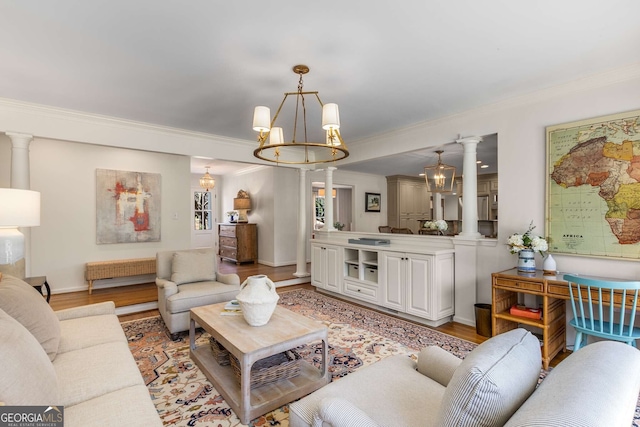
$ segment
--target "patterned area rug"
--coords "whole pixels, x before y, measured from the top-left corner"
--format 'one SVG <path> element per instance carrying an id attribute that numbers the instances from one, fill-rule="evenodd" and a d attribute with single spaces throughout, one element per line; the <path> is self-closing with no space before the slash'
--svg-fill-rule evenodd
<path id="1" fill-rule="evenodd" d="M 437 345 L 462 358 L 477 345 L 403 320 L 349 304 L 310 290 L 298 289 L 282 293 L 279 302 L 282 306 L 325 324 L 329 332 L 329 369 L 333 380 L 391 355 L 404 354 L 413 358 L 419 350 L 428 345 Z M 243 425 L 224 400 L 189 357 L 189 341 L 187 333 L 182 334 L 180 340 L 174 342 L 169 339 L 162 319 L 158 316 L 124 323 L 123 327 L 133 354 L 164 424 L 168 426 L 213 426 L 222 427 Z M 251 426 L 288 426 L 288 405 L 280 408 L 252 421 Z M 312 364 L 316 349 L 312 345 L 298 348 L 298 352 Z M 197 342 L 201 345 L 207 345 L 209 336 L 206 332 L 197 331 Z"/>

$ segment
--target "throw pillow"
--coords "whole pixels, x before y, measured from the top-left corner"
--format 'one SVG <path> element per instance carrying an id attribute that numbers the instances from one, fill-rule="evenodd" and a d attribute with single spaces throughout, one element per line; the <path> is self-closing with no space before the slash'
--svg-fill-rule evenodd
<path id="1" fill-rule="evenodd" d="M 60 341 L 61 331 L 58 318 L 41 294 L 30 285 L 16 277 L 5 275 L 0 283 L 0 308 L 23 325 L 37 340 L 42 346 L 51 361 L 55 359 Z"/>
<path id="2" fill-rule="evenodd" d="M 210 281 L 215 280 L 215 256 L 213 251 L 186 251 L 182 252 L 175 252 L 173 256 L 171 281 L 179 285 L 185 283 L 189 283 L 203 281 Z"/>
<path id="3" fill-rule="evenodd" d="M 52 364 L 44 350 L 33 335 L 20 323 L 2 310 L 0 310 L 0 344 L 0 366 L 2 366 L 2 379 L 0 383 L 0 401 L 7 405 L 59 405 L 59 397 L 57 377 Z"/>
<path id="4" fill-rule="evenodd" d="M 448 427 L 503 426 L 534 390 L 540 375 L 541 365 L 540 343 L 531 333 L 523 329 L 516 329 L 491 338 L 480 345 L 467 356 L 456 370 L 445 391 L 437 420 L 434 425 Z"/>

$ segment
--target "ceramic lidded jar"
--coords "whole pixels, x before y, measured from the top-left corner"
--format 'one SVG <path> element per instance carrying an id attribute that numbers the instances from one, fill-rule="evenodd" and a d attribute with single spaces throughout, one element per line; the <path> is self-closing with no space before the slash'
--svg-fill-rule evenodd
<path id="1" fill-rule="evenodd" d="M 267 323 L 275 310 L 279 296 L 276 292 L 274 283 L 265 275 L 250 276 L 241 284 L 240 291 L 236 298 L 238 301 L 244 317 L 248 324 L 252 326 L 261 326 Z"/>

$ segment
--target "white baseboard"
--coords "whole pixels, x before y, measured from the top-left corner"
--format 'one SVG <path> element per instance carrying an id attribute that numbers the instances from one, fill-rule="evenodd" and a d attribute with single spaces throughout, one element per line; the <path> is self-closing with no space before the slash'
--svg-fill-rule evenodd
<path id="1" fill-rule="evenodd" d="M 115 312 L 117 316 L 123 315 L 153 310 L 158 308 L 158 301 L 153 301 L 155 302 L 150 302 L 138 304 L 119 307 L 115 307 Z"/>

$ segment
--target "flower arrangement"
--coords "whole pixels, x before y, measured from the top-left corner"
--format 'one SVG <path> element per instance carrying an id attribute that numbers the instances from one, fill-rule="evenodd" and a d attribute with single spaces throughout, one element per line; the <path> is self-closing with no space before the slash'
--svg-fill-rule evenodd
<path id="1" fill-rule="evenodd" d="M 436 230 L 442 233 L 448 229 L 448 225 L 446 221 L 439 219 L 441 220 L 429 221 L 424 222 L 423 227 L 425 229 L 432 230 Z"/>
<path id="2" fill-rule="evenodd" d="M 544 256 L 544 252 L 548 250 L 548 244 L 545 239 L 537 235 L 532 234 L 532 232 L 535 228 L 532 221 L 524 234 L 512 234 L 508 239 L 507 245 L 510 247 L 510 251 L 512 254 L 516 254 L 525 249 L 529 249 L 539 253 Z"/>

